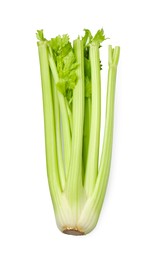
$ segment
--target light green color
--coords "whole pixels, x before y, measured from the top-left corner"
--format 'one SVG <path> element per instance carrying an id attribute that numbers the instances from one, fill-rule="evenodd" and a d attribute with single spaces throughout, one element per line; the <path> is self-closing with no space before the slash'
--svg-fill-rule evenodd
<path id="1" fill-rule="evenodd" d="M 90 31 L 86 29 L 85 34 L 83 38 L 78 37 L 71 45 L 68 35 L 58 36 L 49 41 L 44 38 L 43 30 L 37 31 L 42 88 L 44 117 L 46 157 L 48 178 L 49 186 L 58 228 L 62 231 L 71 234 L 86 234 L 93 230 L 97 223 L 103 203 L 108 181 L 110 169 L 113 137 L 114 109 L 115 86 L 116 82 L 117 67 L 121 48 L 109 46 L 107 95 L 106 102 L 106 117 L 103 146 L 99 166 L 99 157 L 101 110 L 101 66 L 99 50 L 101 42 L 105 40 L 103 29 L 99 30 L 93 38 Z"/>

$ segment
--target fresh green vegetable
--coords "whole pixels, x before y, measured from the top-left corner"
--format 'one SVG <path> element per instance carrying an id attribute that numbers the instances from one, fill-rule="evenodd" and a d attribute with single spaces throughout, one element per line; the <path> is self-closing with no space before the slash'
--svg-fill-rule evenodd
<path id="1" fill-rule="evenodd" d="M 79 37 L 71 44 L 68 35 L 58 36 L 50 40 L 46 40 L 42 30 L 37 31 L 38 46 L 40 65 L 42 87 L 45 133 L 46 155 L 48 181 L 57 224 L 60 230 L 65 233 L 75 235 L 81 235 L 89 233 L 96 226 L 102 206 L 107 186 L 109 174 L 111 158 L 113 133 L 114 109 L 114 103 L 116 76 L 120 51 L 119 47 L 112 48 L 112 46 L 108 46 L 108 77 L 106 107 L 106 119 L 104 137 L 102 152 L 99 165 L 100 124 L 101 118 L 101 78 L 100 71 L 102 67 L 99 55 L 99 50 L 102 42 L 106 39 L 104 33 L 103 28 L 93 36 L 89 30 L 85 30 L 84 38 Z"/>

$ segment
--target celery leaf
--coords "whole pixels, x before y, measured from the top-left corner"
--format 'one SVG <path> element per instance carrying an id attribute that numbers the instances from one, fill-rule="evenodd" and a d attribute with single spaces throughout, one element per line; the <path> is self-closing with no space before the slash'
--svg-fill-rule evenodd
<path id="1" fill-rule="evenodd" d="M 46 39 L 45 40 L 43 30 L 37 30 L 36 36 L 39 41 L 45 41 Z"/>
<path id="2" fill-rule="evenodd" d="M 99 29 L 93 38 L 92 41 L 93 44 L 99 44 L 100 47 L 100 43 L 104 41 L 106 39 L 104 34 L 104 30 L 102 28 L 100 31 Z"/>
<path id="3" fill-rule="evenodd" d="M 50 54 L 53 55 L 56 65 L 59 78 L 59 80 L 57 84 L 56 85 L 58 89 L 67 99 L 70 102 L 72 98 L 73 94 L 73 90 L 75 87 L 77 80 L 76 69 L 78 65 L 76 61 L 76 58 L 74 53 L 73 48 L 69 40 L 69 36 L 66 34 L 62 36 L 58 35 L 56 38 L 52 38 L 49 42 Z"/>

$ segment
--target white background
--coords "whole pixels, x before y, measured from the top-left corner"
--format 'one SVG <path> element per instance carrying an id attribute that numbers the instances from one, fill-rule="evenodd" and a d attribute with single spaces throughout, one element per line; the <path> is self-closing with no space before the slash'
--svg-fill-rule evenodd
<path id="1" fill-rule="evenodd" d="M 5 0 L 0 3 L 0 259 L 5 260 L 15 259 L 22 260 L 76 259 L 137 260 L 157 260 L 157 76 L 157 31 L 156 27 L 157 21 L 155 0 L 144 1 L 140 0 L 78 1 L 29 0 L 25 1 L 15 0 Z M 95 230 L 87 236 L 81 237 L 66 236 L 59 232 L 56 226 L 50 197 L 47 182 L 45 160 L 42 102 L 38 55 L 35 36 L 35 30 L 43 28 L 47 37 L 56 36 L 56 34 L 68 33 L 75 37 L 82 32 L 82 28 L 89 28 L 94 32 L 103 26 L 107 36 L 112 39 L 103 45 L 102 63 L 107 63 L 107 44 L 121 45 L 121 54 L 118 71 L 116 94 L 115 111 L 114 141 L 111 174 L 103 210 L 98 224 Z M 103 100 L 105 100 L 105 81 L 103 85 Z M 103 106 L 102 119 L 105 114 L 105 102 Z M 108 68 L 104 65 L 104 76 Z"/>

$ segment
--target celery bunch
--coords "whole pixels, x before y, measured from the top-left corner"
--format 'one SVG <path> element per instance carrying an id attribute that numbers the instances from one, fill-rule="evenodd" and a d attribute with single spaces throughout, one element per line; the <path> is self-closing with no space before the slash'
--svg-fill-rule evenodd
<path id="1" fill-rule="evenodd" d="M 68 234 L 77 235 L 87 234 L 96 226 L 102 206 L 106 190 L 109 174 L 111 158 L 113 133 L 114 105 L 115 88 L 117 67 L 120 51 L 119 47 L 112 48 L 112 46 L 108 46 L 108 77 L 106 107 L 106 119 L 103 146 L 99 165 L 99 156 L 100 128 L 101 114 L 101 64 L 99 54 L 99 49 L 105 38 L 104 32 L 102 28 L 93 36 L 89 30 L 85 30 L 84 38 L 79 37 L 71 43 L 68 35 L 58 36 L 49 40 L 44 39 L 43 30 L 37 31 L 38 46 L 40 65 L 42 87 L 44 116 L 45 136 L 47 170 L 49 186 L 58 228 L 63 232 Z"/>

